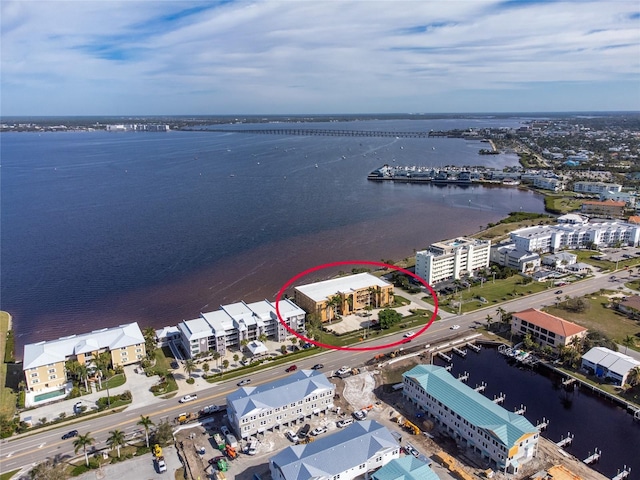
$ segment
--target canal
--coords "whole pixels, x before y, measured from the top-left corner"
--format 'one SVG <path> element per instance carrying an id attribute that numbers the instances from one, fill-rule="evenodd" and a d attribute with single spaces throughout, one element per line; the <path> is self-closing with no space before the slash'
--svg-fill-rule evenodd
<path id="1" fill-rule="evenodd" d="M 506 397 L 502 405 L 512 412 L 523 404 L 526 408 L 525 417 L 534 425 L 546 418 L 550 423 L 542 435 L 556 443 L 569 433 L 574 436 L 573 443 L 564 449 L 581 460 L 587 458 L 596 448 L 603 453 L 598 463 L 591 465 L 594 469 L 612 479 L 625 465 L 632 468 L 629 478 L 640 478 L 640 422 L 634 421 L 632 416 L 609 401 L 577 386 L 563 387 L 560 376 L 542 367 L 533 370 L 529 367 L 523 368 L 513 364 L 493 348 L 483 347 L 479 354 L 468 349 L 465 359 L 451 352 L 453 366 L 451 372 L 455 376 L 468 372 L 469 378 L 466 382 L 472 389 L 483 382 L 487 384 L 484 395 L 492 399 L 503 393 Z M 444 359 L 436 358 L 433 363 L 445 365 Z"/>

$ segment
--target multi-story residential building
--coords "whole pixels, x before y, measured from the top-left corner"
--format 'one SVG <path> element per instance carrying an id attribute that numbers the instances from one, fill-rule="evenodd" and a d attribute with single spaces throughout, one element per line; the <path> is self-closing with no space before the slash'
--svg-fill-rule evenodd
<path id="1" fill-rule="evenodd" d="M 609 349 L 604 347 L 594 347 L 584 354 L 581 361 L 582 367 L 590 370 L 598 377 L 611 380 L 616 384 L 620 386 L 625 384 L 629 373 L 632 369 L 640 367 L 640 362 L 629 356 Z"/>
<path id="2" fill-rule="evenodd" d="M 400 446 L 387 428 L 374 421 L 360 421 L 332 434 L 321 437 L 310 444 L 291 446 L 272 457 L 269 463 L 272 480 L 352 480 L 358 478 L 369 478 L 369 473 L 400 457 Z"/>
<path id="3" fill-rule="evenodd" d="M 561 346 L 566 346 L 570 345 L 574 338 L 583 339 L 587 333 L 587 329 L 576 324 L 533 308 L 512 314 L 511 327 L 511 332 L 516 335 L 524 336 L 530 334 L 533 340 L 543 346 L 549 346 L 555 349 Z"/>
<path id="4" fill-rule="evenodd" d="M 227 396 L 227 413 L 230 424 L 235 431 L 242 439 L 277 428 L 286 427 L 333 408 L 333 398 L 335 394 L 335 385 L 328 381 L 327 377 L 317 370 L 297 370 L 296 372 L 281 379 L 254 387 L 242 387 Z"/>
<path id="5" fill-rule="evenodd" d="M 476 271 L 488 267 L 490 259 L 490 252 L 491 242 L 469 238 L 462 237 L 432 244 L 428 250 L 416 252 L 416 260 L 415 273 L 431 285 L 442 281 L 459 279 L 462 275 L 471 274 Z"/>
<path id="6" fill-rule="evenodd" d="M 537 176 L 533 178 L 533 183 L 534 187 L 542 189 L 556 192 L 564 190 L 564 185 L 562 181 L 558 179 L 542 176 Z"/>
<path id="7" fill-rule="evenodd" d="M 567 268 L 567 266 L 575 264 L 577 261 L 577 255 L 566 252 L 559 252 L 555 254 L 545 255 L 542 259 L 542 265 L 548 266 L 559 270 L 563 270 Z"/>
<path id="8" fill-rule="evenodd" d="M 345 276 L 295 287 L 294 292 L 294 302 L 310 314 L 316 314 L 322 322 L 329 321 L 339 315 L 347 315 L 370 307 L 377 308 L 393 303 L 393 285 L 380 278 L 368 273 L 360 273 L 360 274 Z"/>
<path id="9" fill-rule="evenodd" d="M 624 202 L 628 208 L 636 208 L 636 201 L 637 197 L 636 192 L 604 192 L 599 195 L 599 200 L 602 201 L 610 200 L 618 202 Z"/>
<path id="10" fill-rule="evenodd" d="M 590 215 L 600 216 L 608 218 L 619 218 L 623 217 L 625 213 L 626 203 L 621 201 L 607 200 L 603 201 L 584 201 L 581 208 L 582 213 Z"/>
<path id="11" fill-rule="evenodd" d="M 84 334 L 67 336 L 54 340 L 28 344 L 24 346 L 23 364 L 27 390 L 33 392 L 61 389 L 67 382 L 65 362 L 69 360 L 77 360 L 81 365 L 85 365 L 89 368 L 95 367 L 94 361 L 98 355 L 105 352 L 109 353 L 112 367 L 127 365 L 141 361 L 146 354 L 144 336 L 136 322 L 117 327 L 100 329 Z"/>
<path id="12" fill-rule="evenodd" d="M 590 246 L 603 247 L 619 245 L 637 246 L 640 239 L 640 225 L 616 221 L 610 222 L 601 222 L 582 224 L 574 224 L 550 225 L 527 227 L 513 231 L 510 235 L 511 240 L 519 250 L 526 250 L 539 253 L 554 252 L 565 249 L 578 249 Z"/>
<path id="13" fill-rule="evenodd" d="M 211 312 L 203 313 L 196 319 L 184 321 L 178 324 L 183 348 L 190 357 L 212 350 L 224 355 L 229 348 L 241 348 L 243 340 L 251 341 L 259 339 L 263 334 L 278 341 L 283 341 L 291 335 L 278 320 L 275 303 L 266 300 L 248 304 L 242 302 L 221 306 L 219 310 Z M 289 299 L 283 299 L 278 304 L 278 310 L 285 323 L 296 332 L 304 333 L 306 313 Z"/>
<path id="14" fill-rule="evenodd" d="M 598 182 L 586 181 L 579 181 L 574 183 L 573 191 L 578 193 L 593 194 L 599 194 L 607 192 L 621 192 L 622 185 L 613 183 Z"/>
<path id="15" fill-rule="evenodd" d="M 539 432 L 525 417 L 508 411 L 452 376 L 445 368 L 433 365 L 418 365 L 403 374 L 404 382 L 403 395 L 419 408 L 427 413 L 457 442 L 475 450 L 478 454 L 492 462 L 500 470 L 516 473 L 521 465 L 529 461 L 535 456 Z"/>
<path id="16" fill-rule="evenodd" d="M 492 245 L 490 252 L 490 261 L 497 264 L 515 269 L 522 273 L 526 272 L 530 272 L 539 267 L 541 262 L 540 257 L 537 253 L 524 250 L 520 250 L 516 248 L 515 244 L 511 243 Z"/>

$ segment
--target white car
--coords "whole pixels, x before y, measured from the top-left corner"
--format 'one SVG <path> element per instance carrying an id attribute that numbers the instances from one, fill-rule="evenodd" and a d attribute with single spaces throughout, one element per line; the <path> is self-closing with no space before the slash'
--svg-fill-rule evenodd
<path id="1" fill-rule="evenodd" d="M 364 420 L 367 416 L 367 410 L 363 409 L 361 410 L 359 410 L 353 413 L 354 417 L 358 420 Z"/>
<path id="2" fill-rule="evenodd" d="M 406 451 L 412 455 L 417 458 L 420 454 L 418 450 L 410 443 L 407 443 L 405 447 L 404 447 Z"/>
<path id="3" fill-rule="evenodd" d="M 328 428 L 324 427 L 318 427 L 309 433 L 313 436 L 317 436 L 322 434 L 326 432 Z"/>
<path id="4" fill-rule="evenodd" d="M 351 371 L 351 368 L 347 366 L 343 366 L 343 367 L 336 371 L 336 375 L 341 375 L 347 373 Z"/>
<path id="5" fill-rule="evenodd" d="M 351 418 L 347 418 L 337 422 L 337 426 L 341 428 L 344 427 L 345 427 L 354 423 L 354 420 Z"/>
<path id="6" fill-rule="evenodd" d="M 181 403 L 186 403 L 192 401 L 197 400 L 197 395 L 195 394 L 189 394 L 184 396 L 178 401 Z"/>
<path id="7" fill-rule="evenodd" d="M 403 336 L 405 338 L 411 337 L 416 334 L 412 331 L 408 331 L 410 332 L 406 332 Z"/>
<path id="8" fill-rule="evenodd" d="M 291 442 L 296 443 L 300 440 L 299 439 L 298 437 L 293 431 L 289 430 L 285 432 L 285 435 Z"/>
<path id="9" fill-rule="evenodd" d="M 460 325 L 454 324 L 456 325 L 452 325 L 450 328 L 450 329 L 455 330 L 456 330 L 460 328 Z"/>

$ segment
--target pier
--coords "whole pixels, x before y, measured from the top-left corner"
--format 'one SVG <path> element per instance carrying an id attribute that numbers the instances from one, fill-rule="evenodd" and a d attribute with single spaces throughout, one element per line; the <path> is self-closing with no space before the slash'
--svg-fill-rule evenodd
<path id="1" fill-rule="evenodd" d="M 583 463 L 589 465 L 596 462 L 600 459 L 601 455 L 601 451 L 596 448 L 593 453 L 583 460 Z"/>
<path id="2" fill-rule="evenodd" d="M 441 358 L 450 363 L 452 362 L 452 358 L 444 353 L 442 352 L 438 352 L 437 355 Z"/>
<path id="3" fill-rule="evenodd" d="M 467 342 L 466 347 L 472 350 L 477 353 L 481 351 L 481 347 L 472 343 L 468 343 Z"/>
<path id="4" fill-rule="evenodd" d="M 474 389 L 475 391 L 480 393 L 484 391 L 486 388 L 487 384 L 484 382 L 483 381 L 480 385 L 476 385 L 476 386 Z"/>
<path id="5" fill-rule="evenodd" d="M 454 347 L 452 349 L 453 352 L 462 357 L 466 357 L 467 352 L 459 349 L 460 348 Z"/>
<path id="6" fill-rule="evenodd" d="M 537 422 L 536 427 L 540 432 L 545 431 L 549 424 L 549 422 L 544 416 L 542 420 Z"/>
<path id="7" fill-rule="evenodd" d="M 569 386 L 575 383 L 576 381 L 577 380 L 573 377 L 569 377 L 562 381 L 562 386 L 567 387 L 565 386 Z"/>
<path id="8" fill-rule="evenodd" d="M 618 471 L 617 475 L 612 478 L 612 480 L 622 480 L 626 478 L 630 475 L 631 469 L 631 468 L 625 465 L 622 471 Z"/>
<path id="9" fill-rule="evenodd" d="M 260 134 L 267 135 L 300 136 L 319 136 L 342 137 L 380 137 L 403 138 L 429 138 L 429 132 L 424 132 L 374 131 L 350 130 L 314 129 L 292 128 L 281 128 L 279 129 L 215 129 L 197 130 L 206 132 L 225 133 Z"/>
<path id="10" fill-rule="evenodd" d="M 457 379 L 463 382 L 469 379 L 469 373 L 465 371 L 463 374 L 458 375 Z"/>
<path id="11" fill-rule="evenodd" d="M 524 414 L 526 411 L 526 405 L 525 407 L 522 403 L 518 409 L 517 406 L 514 410 L 514 414 L 515 413 L 519 415 L 524 415 Z"/>
<path id="12" fill-rule="evenodd" d="M 504 401 L 506 397 L 506 395 L 505 394 L 501 392 L 498 396 L 494 396 L 494 398 L 492 401 L 497 404 L 502 404 Z"/>
<path id="13" fill-rule="evenodd" d="M 445 370 L 450 372 L 452 370 L 453 364 L 450 364 L 446 366 L 445 369 Z"/>
<path id="14" fill-rule="evenodd" d="M 563 447 L 571 445 L 571 444 L 573 440 L 574 436 L 568 432 L 566 437 L 561 437 L 561 440 L 554 443 L 559 447 Z"/>

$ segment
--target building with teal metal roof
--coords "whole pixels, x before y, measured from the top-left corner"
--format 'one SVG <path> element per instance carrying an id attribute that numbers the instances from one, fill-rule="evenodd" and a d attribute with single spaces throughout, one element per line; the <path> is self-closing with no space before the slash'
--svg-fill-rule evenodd
<path id="1" fill-rule="evenodd" d="M 371 475 L 371 480 L 439 480 L 437 474 L 424 462 L 412 456 L 407 456 L 393 460 Z"/>
<path id="2" fill-rule="evenodd" d="M 495 463 L 495 468 L 509 472 L 517 472 L 520 465 L 532 459 L 536 455 L 539 432 L 525 417 L 508 411 L 474 390 L 454 377 L 442 367 L 431 365 L 419 365 L 403 374 L 404 380 L 403 395 L 433 418 L 451 436 L 458 442 L 472 448 L 485 458 Z"/>

